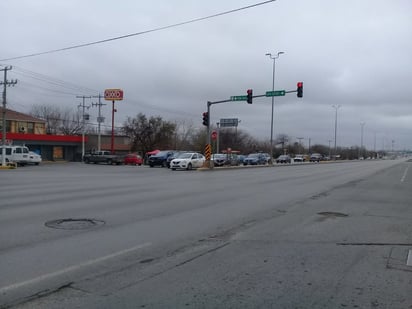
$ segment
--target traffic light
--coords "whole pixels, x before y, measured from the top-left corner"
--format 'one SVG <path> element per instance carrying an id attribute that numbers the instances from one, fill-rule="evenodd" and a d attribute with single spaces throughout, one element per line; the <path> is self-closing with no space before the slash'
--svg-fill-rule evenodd
<path id="1" fill-rule="evenodd" d="M 301 97 L 299 98 L 303 97 L 303 82 L 298 82 L 297 85 L 297 97 Z"/>
<path id="2" fill-rule="evenodd" d="M 252 89 L 248 89 L 247 92 L 247 102 L 248 104 L 252 104 L 253 95 L 253 91 Z"/>
<path id="3" fill-rule="evenodd" d="M 209 124 L 209 117 L 208 112 L 204 112 L 203 115 L 203 125 L 208 126 Z"/>

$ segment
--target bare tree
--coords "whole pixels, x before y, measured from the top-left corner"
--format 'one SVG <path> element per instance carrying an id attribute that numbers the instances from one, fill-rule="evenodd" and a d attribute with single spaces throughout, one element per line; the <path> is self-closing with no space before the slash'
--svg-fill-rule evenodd
<path id="1" fill-rule="evenodd" d="M 128 117 L 128 119 L 124 122 L 122 130 L 125 134 L 131 138 L 132 142 L 132 150 L 135 151 L 139 150 L 145 153 L 156 148 L 165 149 L 173 149 L 173 141 L 175 136 L 176 126 L 174 123 L 162 120 L 161 116 L 147 118 L 144 114 L 140 113 L 134 118 Z"/>
<path id="2" fill-rule="evenodd" d="M 180 150 L 186 150 L 193 149 L 193 147 L 194 143 L 193 143 L 195 131 L 193 121 L 189 121 L 183 120 L 184 121 L 175 122 L 176 127 L 174 139 L 174 145 L 173 149 Z"/>
<path id="3" fill-rule="evenodd" d="M 81 118 L 81 114 L 77 111 L 73 112 L 74 111 L 68 108 L 64 109 L 58 107 L 45 105 L 33 105 L 30 114 L 35 117 L 42 119 L 46 121 L 46 133 L 51 134 L 76 135 L 81 133 L 83 129 L 83 122 Z"/>
<path id="4" fill-rule="evenodd" d="M 72 135 L 81 134 L 83 130 L 83 122 L 81 118 L 82 117 L 80 113 L 79 112 L 75 113 L 69 109 L 65 109 L 65 110 L 61 112 L 60 134 L 61 133 L 65 135 Z M 90 130 L 87 130 L 87 124 L 85 124 L 85 132 Z"/>
<path id="5" fill-rule="evenodd" d="M 44 105 L 34 105 L 36 106 L 32 106 L 30 114 L 35 117 L 38 118 L 42 119 L 47 122 L 46 123 L 46 132 L 49 134 L 57 134 L 59 130 L 60 124 L 60 120 L 61 116 L 60 111 L 57 107 Z"/>

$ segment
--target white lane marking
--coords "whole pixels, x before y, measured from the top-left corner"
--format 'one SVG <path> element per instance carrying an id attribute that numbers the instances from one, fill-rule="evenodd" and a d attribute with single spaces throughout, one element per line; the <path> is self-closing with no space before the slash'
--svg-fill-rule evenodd
<path id="1" fill-rule="evenodd" d="M 116 252 L 112 254 L 87 261 L 86 262 L 71 266 L 55 272 L 45 274 L 25 281 L 17 283 L 4 287 L 0 288 L 0 295 L 10 290 L 22 287 L 23 286 L 35 283 L 61 275 L 70 272 L 78 270 L 83 267 L 89 266 L 98 263 L 120 256 L 142 248 L 147 247 L 151 245 L 151 243 L 144 243 L 137 246 L 131 248 Z"/>
<path id="2" fill-rule="evenodd" d="M 406 265 L 408 266 L 412 266 L 412 250 L 409 250 L 407 261 Z"/>
<path id="3" fill-rule="evenodd" d="M 405 179 L 409 168 L 409 165 L 408 165 L 404 172 L 404 173 L 400 181 L 400 182 L 404 182 Z"/>

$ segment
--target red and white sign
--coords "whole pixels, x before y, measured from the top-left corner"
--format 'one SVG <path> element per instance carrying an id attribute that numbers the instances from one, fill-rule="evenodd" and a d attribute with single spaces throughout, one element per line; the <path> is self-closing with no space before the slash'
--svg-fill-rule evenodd
<path id="1" fill-rule="evenodd" d="M 107 100 L 113 101 L 117 100 L 118 101 L 123 100 L 123 90 L 121 89 L 106 89 L 104 92 L 104 99 Z"/>
<path id="2" fill-rule="evenodd" d="M 216 140 L 217 138 L 217 132 L 216 131 L 212 131 L 211 136 L 212 140 Z"/>

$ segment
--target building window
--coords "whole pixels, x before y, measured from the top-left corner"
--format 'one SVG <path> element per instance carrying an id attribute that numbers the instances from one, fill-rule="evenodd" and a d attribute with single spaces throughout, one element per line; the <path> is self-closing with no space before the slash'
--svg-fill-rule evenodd
<path id="1" fill-rule="evenodd" d="M 18 122 L 17 125 L 17 129 L 18 133 L 27 133 L 27 122 Z"/>
<path id="2" fill-rule="evenodd" d="M 34 123 L 30 122 L 28 122 L 27 125 L 27 133 L 33 134 L 34 132 Z"/>

